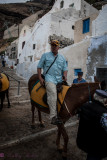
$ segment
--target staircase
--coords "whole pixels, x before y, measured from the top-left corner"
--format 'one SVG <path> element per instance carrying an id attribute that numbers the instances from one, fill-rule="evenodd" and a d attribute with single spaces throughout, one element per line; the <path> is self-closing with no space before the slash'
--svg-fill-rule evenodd
<path id="1" fill-rule="evenodd" d="M 28 85 L 26 80 L 19 76 L 15 73 L 15 70 L 10 68 L 6 65 L 6 67 L 2 67 L 1 62 L 0 63 L 0 72 L 2 71 L 8 75 L 10 83 L 9 95 L 10 101 L 11 104 L 16 103 L 14 104 L 19 103 L 27 103 L 25 102 L 29 103 L 30 102 L 30 98 L 28 90 Z M 5 103 L 7 103 L 7 99 L 5 97 Z M 18 81 L 20 82 L 20 85 L 17 84 L 19 84 Z M 19 92 L 18 90 L 19 88 Z"/>

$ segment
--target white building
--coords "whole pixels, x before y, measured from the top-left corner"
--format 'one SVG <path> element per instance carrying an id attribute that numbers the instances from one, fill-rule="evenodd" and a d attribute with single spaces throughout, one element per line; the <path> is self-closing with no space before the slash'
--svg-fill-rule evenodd
<path id="1" fill-rule="evenodd" d="M 18 24 L 15 24 L 10 27 L 4 31 L 4 34 L 3 39 L 9 39 L 11 37 L 18 37 L 22 29 L 25 25 L 28 25 L 29 27 L 33 27 L 33 26 L 38 19 L 40 14 L 44 13 L 43 12 L 43 10 L 39 11 L 34 14 L 33 14 L 30 16 L 22 20 L 23 21 L 19 23 L 21 24 L 16 25 Z"/>
<path id="2" fill-rule="evenodd" d="M 76 41 L 79 42 L 88 35 L 91 36 L 91 31 L 92 29 L 90 24 L 92 23 L 93 18 L 90 17 L 94 17 L 94 19 L 96 18 L 98 14 L 98 10 L 93 7 L 83 0 L 56 0 L 54 5 L 51 11 L 49 12 L 36 22 L 33 28 L 32 29 L 28 28 L 23 28 L 20 34 L 18 48 L 18 55 L 19 63 L 17 68 L 17 72 L 26 77 L 30 65 L 32 65 L 36 68 L 37 64 L 37 62 L 40 58 L 43 53 L 49 51 L 50 47 L 49 43 L 50 39 L 57 39 L 61 42 L 61 46 L 66 46 L 71 44 L 75 40 L 76 43 L 75 37 L 81 37 Z M 87 29 L 85 33 L 82 32 L 84 23 L 84 22 L 88 20 L 88 31 Z M 75 25 L 77 21 L 78 21 L 81 20 L 81 27 L 77 29 Z M 80 31 L 80 29 L 82 33 L 78 34 L 77 36 L 75 33 L 75 28 Z M 30 69 L 29 74 L 30 75 L 31 70 Z M 23 34 L 26 32 L 26 35 Z M 24 67 L 24 69 L 20 68 Z M 27 80 L 28 78 L 29 76 L 27 76 Z M 83 35 L 83 36 L 80 35 L 84 34 Z M 24 43 L 24 48 L 23 46 Z M 36 73 L 36 69 L 35 70 Z"/>
<path id="3" fill-rule="evenodd" d="M 107 33 L 107 5 L 106 5 L 102 7 L 102 9 L 99 14 L 97 18 L 93 21 L 92 26 L 92 36 L 99 36 L 103 35 Z"/>

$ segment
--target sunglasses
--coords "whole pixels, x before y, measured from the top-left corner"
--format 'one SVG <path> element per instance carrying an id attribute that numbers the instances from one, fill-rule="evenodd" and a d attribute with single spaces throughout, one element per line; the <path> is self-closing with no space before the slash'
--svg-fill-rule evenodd
<path id="1" fill-rule="evenodd" d="M 51 46 L 58 46 L 55 44 L 51 44 Z"/>

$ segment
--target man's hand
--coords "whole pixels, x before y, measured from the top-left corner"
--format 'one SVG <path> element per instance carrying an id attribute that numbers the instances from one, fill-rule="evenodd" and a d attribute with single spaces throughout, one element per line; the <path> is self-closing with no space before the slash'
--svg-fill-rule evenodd
<path id="1" fill-rule="evenodd" d="M 63 76 L 63 81 L 67 81 L 67 77 Z"/>
<path id="2" fill-rule="evenodd" d="M 41 77 L 39 77 L 40 83 L 43 87 L 45 84 L 45 80 Z"/>
<path id="3" fill-rule="evenodd" d="M 38 68 L 37 70 L 39 79 L 42 86 L 46 85 L 45 84 L 45 80 L 42 78 L 41 73 L 41 68 Z"/>
<path id="4" fill-rule="evenodd" d="M 64 71 L 63 74 L 63 81 L 67 81 L 67 71 Z"/>

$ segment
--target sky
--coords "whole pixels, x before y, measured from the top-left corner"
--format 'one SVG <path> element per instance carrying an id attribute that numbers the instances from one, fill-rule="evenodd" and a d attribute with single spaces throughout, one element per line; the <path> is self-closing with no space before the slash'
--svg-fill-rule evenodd
<path id="1" fill-rule="evenodd" d="M 28 0 L 0 0 L 0 4 L 9 3 L 23 3 L 27 1 L 30 1 Z"/>

